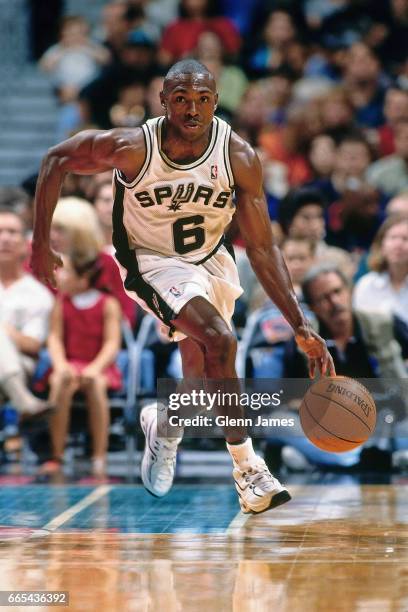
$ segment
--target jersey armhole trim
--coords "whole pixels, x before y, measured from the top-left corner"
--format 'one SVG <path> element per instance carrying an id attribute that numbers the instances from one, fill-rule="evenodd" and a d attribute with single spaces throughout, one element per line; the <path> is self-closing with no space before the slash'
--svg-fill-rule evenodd
<path id="1" fill-rule="evenodd" d="M 140 127 L 142 127 L 145 144 L 146 153 L 144 162 L 140 171 L 134 180 L 130 182 L 126 181 L 125 175 L 119 170 L 115 168 L 115 176 L 118 181 L 127 188 L 133 188 L 141 181 L 145 174 L 150 164 L 152 157 L 152 151 L 153 149 L 150 131 L 146 124 L 145 124 Z"/>
<path id="2" fill-rule="evenodd" d="M 228 124 L 225 134 L 223 151 L 224 163 L 228 179 L 229 185 L 232 191 L 234 191 L 234 179 L 231 166 L 230 159 L 230 146 L 231 132 L 231 128 Z"/>

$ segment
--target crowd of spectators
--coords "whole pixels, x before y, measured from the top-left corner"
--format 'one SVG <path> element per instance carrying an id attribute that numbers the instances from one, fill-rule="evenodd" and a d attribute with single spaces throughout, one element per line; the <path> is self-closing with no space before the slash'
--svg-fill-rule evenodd
<path id="1" fill-rule="evenodd" d="M 158 96 L 167 67 L 181 58 L 196 57 L 216 75 L 220 97 L 217 113 L 256 148 L 264 168 L 264 185 L 273 232 L 284 253 L 298 297 L 314 315 L 321 332 L 328 341 L 339 372 L 352 376 L 381 376 L 381 350 L 366 329 L 382 330 L 392 347 L 393 372 L 405 377 L 408 336 L 408 58 L 408 0 L 218 0 L 118 0 L 105 3 L 98 23 L 88 23 L 82 15 L 64 15 L 52 41 L 47 30 L 48 48 L 37 52 L 40 68 L 49 74 L 58 105 L 57 141 L 85 128 L 135 127 L 163 112 Z M 112 258 L 111 215 L 113 200 L 110 172 L 92 177 L 68 176 L 54 217 L 51 237 L 53 247 L 72 261 L 79 254 L 88 262 L 97 262 L 98 273 L 93 290 L 109 289 L 135 332 L 141 315 L 124 292 Z M 230 228 L 245 293 L 239 302 L 235 322 L 238 333 L 252 312 L 273 307 L 251 271 L 240 235 Z M 35 177 L 28 177 L 20 189 L 2 189 L 0 203 L 15 211 L 26 224 L 30 225 Z M 285 375 L 304 375 L 304 364 L 286 356 L 295 350 L 289 337 L 281 363 Z M 0 314 L 7 299 L 4 280 L 0 278 Z M 32 48 L 40 49 L 38 31 Z M 63 446 L 60 439 L 57 453 L 60 461 Z M 288 362 L 297 372 L 289 374 Z"/>

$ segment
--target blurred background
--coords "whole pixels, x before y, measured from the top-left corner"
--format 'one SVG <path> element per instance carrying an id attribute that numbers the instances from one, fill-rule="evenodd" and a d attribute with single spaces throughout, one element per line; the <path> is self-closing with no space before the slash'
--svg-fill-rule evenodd
<path id="1" fill-rule="evenodd" d="M 0 315 L 1 472 L 31 478 L 137 478 L 140 441 L 136 422 L 141 403 L 155 397 L 156 377 L 181 377 L 178 347 L 162 340 L 153 319 L 144 315 L 124 293 L 112 255 L 111 233 L 112 191 L 110 172 L 91 177 L 67 176 L 53 220 L 51 238 L 53 248 L 65 256 L 66 273 L 59 276 L 57 292 L 41 286 L 28 269 L 34 192 L 41 159 L 49 147 L 85 128 L 135 127 L 163 112 L 158 97 L 167 68 L 177 60 L 192 56 L 206 65 L 216 76 L 220 98 L 217 114 L 256 149 L 263 165 L 265 193 L 274 236 L 282 248 L 296 292 L 311 322 L 328 343 L 339 375 L 402 382 L 407 378 L 408 323 L 408 0 L 151 0 L 107 1 L 101 0 L 0 0 L 1 81 L 0 118 Z M 317 470 L 399 472 L 408 467 L 408 420 L 404 392 L 391 393 L 389 386 L 378 391 L 378 430 L 364 448 L 340 454 L 319 452 L 301 436 L 269 435 L 256 442 L 272 469 L 309 474 Z M 244 293 L 237 303 L 234 323 L 240 342 L 237 366 L 241 377 L 308 377 L 303 358 L 297 351 L 291 330 L 252 273 L 239 232 L 230 228 Z M 179 477 L 192 478 L 205 474 L 211 464 L 214 476 L 230 470 L 222 440 L 185 440 L 180 454 Z M 110 362 L 100 369 L 95 365 L 101 350 L 110 352 Z M 46 421 L 43 412 L 51 405 L 58 410 Z M 292 401 L 295 416 L 299 397 Z"/>

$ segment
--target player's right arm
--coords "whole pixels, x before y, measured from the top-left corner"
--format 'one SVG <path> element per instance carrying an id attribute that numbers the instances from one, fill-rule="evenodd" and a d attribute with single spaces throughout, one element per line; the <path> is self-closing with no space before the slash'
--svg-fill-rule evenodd
<path id="1" fill-rule="evenodd" d="M 67 173 L 82 174 L 86 175 L 100 173 L 117 167 L 130 180 L 137 175 L 144 161 L 145 155 L 145 145 L 143 132 L 140 128 L 135 130 L 117 129 L 108 131 L 92 130 L 86 130 L 51 148 L 43 159 L 37 183 L 34 207 L 34 223 L 31 262 L 31 266 L 34 273 L 38 278 L 55 286 L 54 268 L 62 265 L 60 258 L 50 249 L 49 238 L 52 218 L 60 193 L 62 184 Z"/>
<path id="2" fill-rule="evenodd" d="M 282 253 L 274 242 L 263 189 L 263 180 L 261 163 L 253 148 L 233 132 L 231 139 L 231 163 L 235 182 L 236 204 L 236 216 L 241 235 L 245 241 L 247 255 L 257 277 L 268 295 L 282 313 L 293 328 L 298 346 L 308 355 L 310 374 L 313 378 L 317 367 L 323 374 L 335 375 L 334 363 L 325 342 L 311 327 L 304 314 L 297 299 Z"/>

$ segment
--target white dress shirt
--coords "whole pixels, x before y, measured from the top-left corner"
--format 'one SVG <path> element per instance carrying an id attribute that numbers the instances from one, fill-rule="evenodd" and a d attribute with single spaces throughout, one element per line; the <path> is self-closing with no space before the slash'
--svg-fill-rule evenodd
<path id="1" fill-rule="evenodd" d="M 49 290 L 31 275 L 26 274 L 19 279 L 6 287 L 0 282 L 0 323 L 6 323 L 11 325 L 23 334 L 44 343 L 47 337 L 49 318 L 54 302 L 54 298 Z"/>

